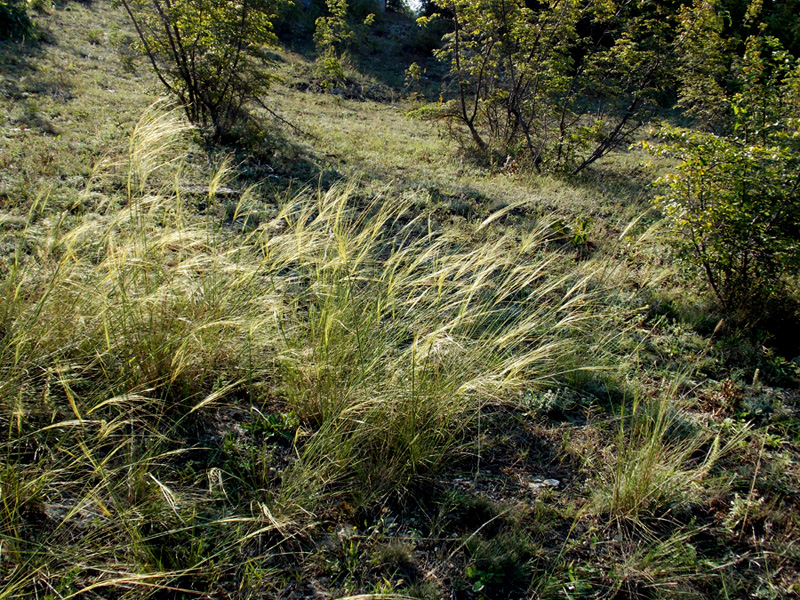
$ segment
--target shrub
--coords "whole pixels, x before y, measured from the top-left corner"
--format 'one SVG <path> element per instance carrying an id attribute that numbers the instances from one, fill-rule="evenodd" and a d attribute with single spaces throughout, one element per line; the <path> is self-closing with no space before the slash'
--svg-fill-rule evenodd
<path id="1" fill-rule="evenodd" d="M 643 122 L 642 117 L 665 83 L 664 75 L 670 60 L 665 42 L 669 29 L 663 7 L 651 2 L 629 3 L 575 2 L 571 0 L 548 0 L 533 8 L 522 0 L 503 2 L 495 0 L 436 0 L 437 6 L 453 15 L 454 31 L 444 36 L 445 46 L 436 54 L 450 63 L 450 77 L 457 96 L 448 105 L 447 117 L 468 131 L 469 138 L 481 153 L 517 156 L 537 169 L 562 170 L 576 174 L 626 140 Z"/>
<path id="2" fill-rule="evenodd" d="M 669 130 L 663 135 L 673 143 L 669 146 L 682 160 L 676 172 L 666 177 L 667 192 L 659 201 L 671 224 L 681 255 L 695 268 L 694 273 L 705 279 L 723 309 L 742 319 L 748 319 L 769 300 L 785 288 L 788 275 L 800 267 L 800 199 L 797 193 L 800 170 L 799 158 L 786 148 L 741 145 L 732 140 L 710 134 Z"/>
<path id="3" fill-rule="evenodd" d="M 800 157 L 797 153 L 797 143 L 800 138 L 800 69 L 774 38 L 750 38 L 737 78 L 741 91 L 727 99 L 733 122 L 726 136 L 665 127 L 660 134 L 665 143 L 660 150 L 681 160 L 675 171 L 661 180 L 666 192 L 656 200 L 669 220 L 675 245 L 696 276 L 706 281 L 724 311 L 740 322 L 753 324 L 763 310 L 764 304 L 782 293 L 800 264 Z"/>
<path id="4" fill-rule="evenodd" d="M 180 3 L 160 0 L 121 0 L 139 36 L 142 50 L 149 60 L 162 84 L 180 101 L 190 122 L 196 125 L 212 128 L 214 138 L 219 139 L 229 134 L 233 125 L 243 117 L 245 104 L 263 94 L 276 77 L 267 70 L 271 56 L 264 50 L 276 42 L 272 29 L 271 18 L 277 7 L 273 0 L 246 0 L 239 2 L 228 0 L 188 0 Z"/>
<path id="5" fill-rule="evenodd" d="M 315 26 L 314 40 L 318 54 L 317 61 L 321 68 L 323 78 L 323 87 L 330 89 L 337 83 L 345 80 L 344 68 L 341 62 L 342 53 L 347 46 L 355 37 L 355 30 L 347 14 L 352 11 L 348 5 L 347 0 L 326 0 L 328 16 L 322 16 L 316 19 Z M 364 17 L 364 24 L 369 26 L 373 23 L 375 15 L 370 13 Z"/>
<path id="6" fill-rule="evenodd" d="M 27 14 L 25 1 L 15 0 L 0 0 L 0 40 L 5 39 L 13 39 L 20 38 L 33 31 L 33 24 Z"/>

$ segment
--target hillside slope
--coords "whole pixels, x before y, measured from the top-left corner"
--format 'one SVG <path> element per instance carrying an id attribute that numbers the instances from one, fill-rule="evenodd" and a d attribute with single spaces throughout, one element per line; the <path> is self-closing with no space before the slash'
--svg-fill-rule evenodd
<path id="1" fill-rule="evenodd" d="M 439 123 L 414 117 L 422 101 L 389 76 L 352 71 L 348 94 L 321 94 L 309 58 L 286 47 L 276 52 L 281 81 L 254 113 L 260 126 L 237 146 L 208 146 L 164 98 L 146 63 L 133 52 L 133 35 L 123 13 L 104 2 L 67 3 L 35 17 L 46 34 L 40 43 L 3 42 L 0 46 L 0 445 L 0 598 L 786 598 L 800 594 L 798 365 L 759 340 L 731 330 L 687 284 L 661 237 L 650 180 L 670 164 L 649 165 L 639 149 L 620 151 L 575 180 L 521 173 L 513 165 L 476 162 Z"/>

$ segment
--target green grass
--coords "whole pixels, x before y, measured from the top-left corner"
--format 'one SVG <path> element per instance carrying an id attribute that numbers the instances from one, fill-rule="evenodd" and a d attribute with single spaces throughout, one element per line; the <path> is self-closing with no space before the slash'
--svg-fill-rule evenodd
<path id="1" fill-rule="evenodd" d="M 629 416 L 622 410 L 616 443 L 616 455 L 610 460 L 610 468 L 602 476 L 592 509 L 615 519 L 629 519 L 635 521 L 648 517 L 665 517 L 674 511 L 680 511 L 691 502 L 701 502 L 705 481 L 718 460 L 746 439 L 747 428 L 741 429 L 723 443 L 718 435 L 712 437 L 710 429 L 699 427 L 685 410 L 680 410 L 674 387 L 658 400 L 643 403 L 636 399 L 631 403 Z"/>

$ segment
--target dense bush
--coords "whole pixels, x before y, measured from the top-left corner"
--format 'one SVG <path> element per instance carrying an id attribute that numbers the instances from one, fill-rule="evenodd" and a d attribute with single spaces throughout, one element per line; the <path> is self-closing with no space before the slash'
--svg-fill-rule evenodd
<path id="1" fill-rule="evenodd" d="M 742 322 L 753 323 L 763 311 L 765 303 L 779 296 L 800 267 L 800 111 L 800 67 L 775 38 L 752 37 L 748 39 L 744 56 L 734 76 L 739 91 L 727 97 L 720 89 L 717 95 L 725 105 L 719 113 L 730 121 L 724 134 L 705 133 L 692 130 L 666 128 L 661 132 L 666 144 L 660 149 L 681 161 L 675 172 L 664 178 L 665 193 L 657 200 L 668 217 L 678 247 L 696 274 L 708 284 L 725 312 Z M 699 113 L 710 114 L 698 95 L 695 100 Z"/>
<path id="2" fill-rule="evenodd" d="M 800 199 L 797 188 L 800 180 L 800 159 L 786 148 L 761 146 L 743 146 L 732 140 L 712 134 L 693 133 L 677 130 L 664 131 L 664 137 L 672 143 L 668 146 L 682 161 L 676 172 L 665 178 L 669 188 L 660 201 L 671 222 L 683 254 L 706 280 L 724 309 L 735 312 L 749 312 L 786 286 L 785 276 L 800 266 Z"/>
<path id="3" fill-rule="evenodd" d="M 259 98 L 275 78 L 269 71 L 269 55 L 265 48 L 276 43 L 271 20 L 278 3 L 271 0 L 188 0 L 181 2 L 154 0 L 121 0 L 137 31 L 143 50 L 166 89 L 177 98 L 186 111 L 187 118 L 194 124 L 211 128 L 215 138 L 225 137 L 243 116 L 246 102 Z"/>
<path id="4" fill-rule="evenodd" d="M 0 40 L 5 39 L 13 39 L 22 37 L 33 31 L 33 25 L 26 11 L 27 5 L 24 0 L 0 0 Z"/>

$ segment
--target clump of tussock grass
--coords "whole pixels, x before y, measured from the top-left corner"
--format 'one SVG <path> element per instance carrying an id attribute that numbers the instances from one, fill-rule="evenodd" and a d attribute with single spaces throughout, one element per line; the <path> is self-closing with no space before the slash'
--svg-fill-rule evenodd
<path id="1" fill-rule="evenodd" d="M 14 369 L 25 377 L 54 371 L 74 373 L 82 381 L 103 381 L 113 395 L 139 390 L 159 389 L 176 401 L 192 401 L 211 389 L 215 377 L 229 367 L 234 378 L 242 355 L 270 309 L 273 299 L 254 283 L 257 265 L 241 259 L 243 249 L 228 242 L 218 229 L 186 216 L 179 196 L 163 189 L 145 190 L 147 179 L 174 161 L 170 153 L 187 129 L 173 114 L 155 115 L 148 111 L 134 132 L 130 147 L 128 193 L 123 207 L 109 205 L 105 212 L 68 225 L 54 223 L 34 262 L 21 269 L 13 263 L 3 284 L 8 290 L 2 313 L 6 323 L 2 349 L 4 357 L 13 355 Z M 166 152 L 169 156 L 159 163 L 158 157 Z"/>
<path id="2" fill-rule="evenodd" d="M 655 398 L 644 400 L 636 394 L 628 411 L 623 407 L 619 420 L 615 451 L 606 468 L 596 474 L 593 497 L 589 506 L 591 511 L 607 515 L 614 520 L 620 519 L 638 523 L 651 517 L 663 518 L 691 505 L 700 503 L 703 486 L 718 460 L 743 441 L 747 428 L 723 441 L 719 433 L 715 434 L 706 427 L 692 423 L 690 414 L 681 405 L 674 387 Z"/>
<path id="3" fill-rule="evenodd" d="M 284 346 L 279 356 L 281 393 L 309 430 L 300 460 L 285 476 L 283 494 L 313 495 L 343 478 L 366 500 L 405 490 L 443 468 L 453 456 L 470 445 L 465 437 L 487 403 L 511 401 L 522 389 L 538 385 L 573 367 L 569 362 L 576 349 L 573 336 L 596 310 L 587 287 L 592 272 L 560 272 L 553 254 L 546 249 L 547 230 L 535 230 L 518 239 L 506 235 L 465 246 L 457 239 L 436 231 L 420 234 L 417 219 L 409 215 L 410 201 L 379 197 L 361 211 L 351 208 L 352 189 L 344 186 L 319 195 L 311 202 L 303 198 L 289 204 L 256 236 L 277 295 L 288 301 L 280 329 Z"/>
<path id="4" fill-rule="evenodd" d="M 620 540 L 619 557 L 606 576 L 609 580 L 610 593 L 623 594 L 631 598 L 651 597 L 668 599 L 672 598 L 701 597 L 701 588 L 714 578 L 708 573 L 703 571 L 697 550 L 691 542 L 697 531 L 692 526 L 672 532 L 662 539 L 639 532 L 640 539 L 626 539 L 625 532 L 618 534 Z"/>
<path id="5" fill-rule="evenodd" d="M 0 313 L 0 400 L 4 440 L 2 466 L 12 484 L 3 488 L 3 511 L 0 517 L 6 585 L 3 593 L 16 597 L 48 593 L 66 596 L 107 588 L 148 590 L 190 576 L 202 582 L 211 556 L 237 554 L 249 528 L 264 529 L 264 519 L 245 505 L 236 524 L 227 528 L 226 535 L 214 536 L 219 518 L 202 509 L 214 496 L 208 487 L 175 474 L 189 448 L 180 447 L 188 422 L 204 407 L 224 400 L 254 376 L 252 355 L 267 355 L 271 328 L 261 325 L 272 318 L 275 301 L 258 279 L 258 265 L 248 248 L 225 237 L 219 228 L 186 213 L 180 196 L 164 182 L 180 171 L 173 156 L 188 128 L 174 114 L 156 110 L 146 113 L 132 136 L 127 168 L 130 175 L 123 203 L 106 202 L 104 212 L 77 218 L 64 214 L 33 222 L 15 234 L 18 248 L 35 247 L 35 254 L 15 253 L 2 275 L 3 298 Z M 184 539 L 186 531 L 193 531 L 190 547 L 165 562 L 161 548 L 171 539 Z M 68 583 L 64 572 L 78 568 Z"/>

